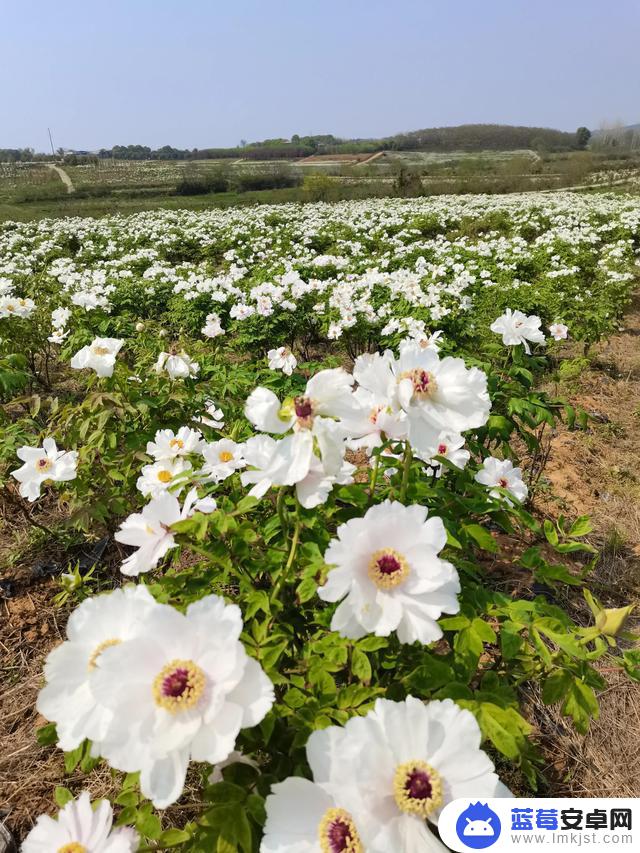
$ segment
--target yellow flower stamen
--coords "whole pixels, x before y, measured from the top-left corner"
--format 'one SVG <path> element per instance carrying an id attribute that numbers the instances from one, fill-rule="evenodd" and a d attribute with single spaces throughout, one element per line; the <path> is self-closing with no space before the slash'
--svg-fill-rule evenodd
<path id="1" fill-rule="evenodd" d="M 234 459 L 233 454 L 229 451 L 221 451 L 219 454 L 219 459 L 221 463 L 225 463 L 229 462 Z"/>
<path id="2" fill-rule="evenodd" d="M 161 469 L 157 474 L 157 479 L 163 483 L 167 483 L 171 481 L 172 477 L 171 472 L 165 469 Z"/>
<path id="3" fill-rule="evenodd" d="M 322 853 L 364 853 L 364 848 L 350 814 L 345 810 L 338 808 L 330 808 L 324 815 L 318 827 L 319 842 Z"/>
<path id="4" fill-rule="evenodd" d="M 91 670 L 95 669 L 99 657 L 106 648 L 118 645 L 123 641 L 117 638 L 108 638 L 102 642 L 94 649 L 89 658 L 88 663 L 88 669 Z"/>
<path id="5" fill-rule="evenodd" d="M 170 447 L 173 448 L 183 449 L 184 447 L 184 441 L 180 439 L 176 438 L 173 438 L 170 442 Z"/>
<path id="6" fill-rule="evenodd" d="M 87 848 L 79 842 L 72 842 L 62 846 L 58 849 L 57 853 L 88 853 Z"/>
<path id="7" fill-rule="evenodd" d="M 167 664 L 154 679 L 152 690 L 156 704 L 173 714 L 190 708 L 197 704 L 204 692 L 206 684 L 206 676 L 200 667 L 191 660 L 184 660 L 176 659 Z"/>
<path id="8" fill-rule="evenodd" d="M 393 549 L 382 549 L 372 553 L 368 568 L 368 576 L 377 587 L 383 590 L 390 590 L 402 584 L 406 579 L 410 571 L 409 565 L 403 556 Z"/>
<path id="9" fill-rule="evenodd" d="M 393 790 L 394 798 L 399 809 L 403 812 L 425 819 L 441 806 L 443 802 L 443 786 L 441 776 L 432 766 L 421 760 L 414 760 L 399 765 L 396 769 L 393 784 Z"/>
<path id="10" fill-rule="evenodd" d="M 92 348 L 92 352 L 96 355 L 100 356 L 104 356 L 110 353 L 109 348 L 97 345 Z"/>

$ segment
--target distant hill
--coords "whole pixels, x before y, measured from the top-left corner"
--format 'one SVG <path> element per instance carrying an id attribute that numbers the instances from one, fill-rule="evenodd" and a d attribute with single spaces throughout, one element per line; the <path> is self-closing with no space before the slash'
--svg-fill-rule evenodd
<path id="1" fill-rule="evenodd" d="M 277 139 L 251 143 L 241 148 L 225 149 L 208 149 L 198 152 L 199 156 L 215 158 L 224 157 L 240 157 L 248 159 L 294 159 L 315 154 L 344 154 L 373 153 L 386 150 L 415 150 L 439 152 L 455 151 L 512 150 L 531 149 L 552 151 L 569 150 L 578 147 L 575 133 L 548 128 L 491 124 L 469 124 L 451 127 L 427 128 L 376 139 L 344 139 L 328 134 L 317 136 L 303 136 L 295 135 L 289 140 Z"/>
<path id="2" fill-rule="evenodd" d="M 492 124 L 468 124 L 459 126 L 422 129 L 389 137 L 388 141 L 392 147 L 401 150 L 449 151 L 458 150 L 470 151 L 493 150 L 512 150 L 532 148 L 545 148 L 549 150 L 558 150 L 576 147 L 576 135 L 572 133 L 549 128 Z"/>
<path id="3" fill-rule="evenodd" d="M 550 128 L 488 124 L 467 124 L 458 126 L 427 128 L 380 138 L 342 138 L 329 134 L 302 136 L 295 134 L 290 139 L 276 138 L 243 144 L 230 148 L 178 149 L 168 145 L 155 149 L 140 144 L 118 145 L 95 152 L 73 151 L 70 156 L 80 158 L 85 157 L 112 158 L 120 160 L 190 160 L 195 159 L 294 160 L 318 154 L 363 154 L 389 150 L 442 152 L 457 151 L 473 152 L 486 150 L 503 151 L 529 149 L 548 151 L 570 150 L 580 147 L 575 134 Z M 0 162 L 40 159 L 52 159 L 52 155 L 38 155 L 31 149 L 0 149 Z"/>

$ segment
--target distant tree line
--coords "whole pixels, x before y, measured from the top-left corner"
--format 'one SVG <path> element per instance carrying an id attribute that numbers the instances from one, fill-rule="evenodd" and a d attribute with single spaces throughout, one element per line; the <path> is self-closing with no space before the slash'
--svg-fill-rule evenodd
<path id="1" fill-rule="evenodd" d="M 180 149 L 167 145 L 155 149 L 142 145 L 116 145 L 109 149 L 103 148 L 93 155 L 103 159 L 132 160 L 193 160 L 204 159 L 293 160 L 316 154 L 358 154 L 389 150 L 396 151 L 428 151 L 437 152 L 532 149 L 552 152 L 586 148 L 592 133 L 584 126 L 573 133 L 546 128 L 489 124 L 470 124 L 453 127 L 429 128 L 378 139 L 342 139 L 331 134 L 304 136 L 294 134 L 290 140 L 277 138 L 248 143 L 243 140 L 240 145 L 228 148 Z M 54 159 L 52 155 L 36 154 L 31 148 L 19 149 L 0 149 L 0 162 L 19 162 Z"/>
<path id="2" fill-rule="evenodd" d="M 50 161 L 56 158 L 51 154 L 37 153 L 31 148 L 0 148 L 0 162 L 5 163 L 30 162 L 39 161 Z"/>

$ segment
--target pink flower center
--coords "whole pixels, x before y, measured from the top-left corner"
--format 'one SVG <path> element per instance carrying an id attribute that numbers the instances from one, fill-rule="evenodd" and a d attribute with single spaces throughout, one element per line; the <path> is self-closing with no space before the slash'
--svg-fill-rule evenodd
<path id="1" fill-rule="evenodd" d="M 368 568 L 368 573 L 369 577 L 377 587 L 383 590 L 390 590 L 401 584 L 405 580 L 409 573 L 409 567 L 405 559 L 397 552 L 393 549 L 383 549 L 373 553 L 370 560 Z"/>
<path id="2" fill-rule="evenodd" d="M 183 668 L 178 668 L 163 679 L 161 690 L 162 695 L 166 696 L 177 697 L 182 695 L 188 687 L 189 679 L 189 673 L 187 669 Z"/>
<path id="3" fill-rule="evenodd" d="M 393 786 L 394 798 L 399 809 L 403 812 L 425 818 L 442 805 L 443 797 L 442 781 L 438 772 L 424 761 L 416 760 L 399 765 L 396 769 Z"/>
<path id="4" fill-rule="evenodd" d="M 322 853 L 363 853 L 364 849 L 350 814 L 345 810 L 338 808 L 331 808 L 325 814 L 318 827 L 320 846 Z"/>
<path id="5" fill-rule="evenodd" d="M 499 486 L 503 488 L 507 488 L 508 487 L 508 483 L 507 479 L 503 477 L 499 479 L 498 484 Z"/>
<path id="6" fill-rule="evenodd" d="M 155 702 L 160 707 L 174 714 L 192 707 L 197 704 L 204 692 L 206 684 L 206 676 L 199 666 L 192 660 L 175 660 L 167 664 L 154 679 L 152 690 Z"/>
<path id="7" fill-rule="evenodd" d="M 299 396 L 294 398 L 294 409 L 299 427 L 307 429 L 312 427 L 314 412 L 314 403 L 310 398 Z"/>
<path id="8" fill-rule="evenodd" d="M 443 456 L 446 454 L 447 450 L 447 445 L 445 444 L 439 444 L 438 447 L 438 455 L 442 455 Z"/>
<path id="9" fill-rule="evenodd" d="M 37 460 L 36 466 L 39 470 L 43 471 L 50 470 L 52 463 L 50 459 L 46 457 L 44 457 Z"/>
<path id="10" fill-rule="evenodd" d="M 294 401 L 296 416 L 302 419 L 310 418 L 313 413 L 313 406 L 310 399 L 303 397 L 296 397 Z"/>

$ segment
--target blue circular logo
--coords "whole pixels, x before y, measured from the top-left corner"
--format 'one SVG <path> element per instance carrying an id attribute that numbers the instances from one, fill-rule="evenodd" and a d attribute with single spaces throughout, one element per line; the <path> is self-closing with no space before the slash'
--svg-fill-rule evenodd
<path id="1" fill-rule="evenodd" d="M 494 844 L 500 836 L 501 830 L 501 823 L 497 814 L 485 804 L 478 802 L 467 807 L 461 814 L 456 823 L 456 832 L 461 842 L 468 847 L 475 850 L 487 848 Z"/>

